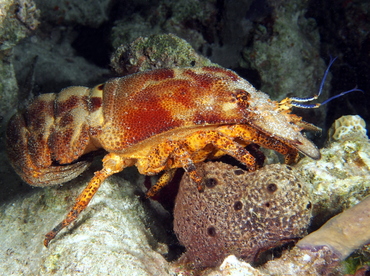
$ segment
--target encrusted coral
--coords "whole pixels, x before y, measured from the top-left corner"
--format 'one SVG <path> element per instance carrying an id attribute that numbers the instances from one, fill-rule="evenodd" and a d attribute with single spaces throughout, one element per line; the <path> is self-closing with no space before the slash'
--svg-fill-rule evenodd
<path id="1" fill-rule="evenodd" d="M 44 20 L 52 22 L 59 24 L 79 24 L 96 28 L 109 19 L 109 13 L 114 1 L 112 0 L 103 0 L 97 1 L 93 0 L 75 1 L 68 1 L 50 0 L 46 1 L 40 0 L 35 0 L 38 6 L 42 11 Z"/>
<path id="2" fill-rule="evenodd" d="M 15 46 L 18 42 L 29 34 L 30 30 L 35 30 L 40 21 L 38 21 L 39 15 L 39 11 L 32 0 L 16 0 L 10 1 L 2 0 L 0 3 L 0 49 L 1 51 L 10 49 Z"/>
<path id="3" fill-rule="evenodd" d="M 133 13 L 127 12 L 122 12 L 121 16 L 114 23 L 111 33 L 112 46 L 115 48 L 122 44 L 128 44 L 136 38 L 140 36 L 148 36 L 160 33 L 172 33 L 181 37 L 190 42 L 195 49 L 199 49 L 209 40 L 214 41 L 219 33 L 216 32 L 216 27 L 219 23 L 216 15 L 218 11 L 215 1 L 201 1 L 195 0 L 169 1 L 165 0 L 155 1 L 149 1 L 129 1 L 124 5 L 129 5 L 131 9 L 125 9 L 128 11 L 138 9 L 145 10 L 145 12 L 137 12 Z M 201 32 L 206 29 L 206 33 Z"/>
<path id="4" fill-rule="evenodd" d="M 369 193 L 370 181 L 370 142 L 366 135 L 365 122 L 358 116 L 345 116 L 338 119 L 331 128 L 329 142 L 327 146 L 320 151 L 322 156 L 320 160 L 314 160 L 307 158 L 302 159 L 296 166 L 306 178 L 308 182 L 312 185 L 312 190 L 314 210 L 315 215 L 321 214 L 325 217 L 329 217 L 360 202 Z"/>
<path id="5" fill-rule="evenodd" d="M 355 250 L 370 242 L 370 234 L 369 230 L 370 224 L 370 217 L 369 213 L 370 203 L 370 197 L 366 197 L 362 202 L 332 218 L 327 222 L 318 230 L 308 235 L 298 242 L 296 247 L 292 250 L 284 254 L 281 258 L 270 261 L 262 267 L 262 271 L 266 271 L 272 275 L 345 275 L 343 268 L 339 267 L 339 262 L 345 259 Z M 356 274 L 354 275 L 365 275 L 367 274 Z"/>
<path id="6" fill-rule="evenodd" d="M 297 246 L 302 249 L 306 249 L 314 250 L 326 246 L 336 255 L 342 260 L 348 257 L 354 250 L 358 249 L 364 245 L 370 243 L 370 217 L 369 213 L 370 207 L 370 197 L 367 197 L 360 203 L 346 210 L 340 214 L 332 218 L 327 222 L 318 230 L 307 236 L 298 242 Z"/>
<path id="7" fill-rule="evenodd" d="M 0 111 L 1 117 L 6 117 L 11 110 L 15 107 L 18 100 L 17 94 L 18 87 L 13 64 L 12 48 L 28 35 L 38 26 L 39 22 L 38 20 L 40 11 L 36 7 L 33 0 L 0 0 L 0 77 L 1 81 L 0 86 Z"/>
<path id="8" fill-rule="evenodd" d="M 205 188 L 203 193 L 198 192 L 196 187 L 187 174 L 183 177 L 176 200 L 174 212 L 174 229 L 181 243 L 185 245 L 187 251 L 180 262 L 190 262 L 197 268 L 213 266 L 221 263 L 226 256 L 233 254 L 247 261 L 254 261 L 260 252 L 298 238 L 304 235 L 311 216 L 311 206 L 310 199 L 304 185 L 290 166 L 278 164 L 268 165 L 255 172 L 248 172 L 221 162 L 210 162 L 201 165 L 199 171 L 204 174 Z"/>
<path id="9" fill-rule="evenodd" d="M 280 0 L 277 1 L 265 0 L 265 8 L 260 10 L 264 16 L 256 21 L 257 26 L 254 31 L 252 47 L 248 45 L 243 51 L 244 62 L 241 63 L 241 67 L 252 68 L 258 71 L 262 81 L 262 85 L 261 90 L 267 93 L 274 99 L 280 99 L 285 97 L 289 93 L 293 93 L 294 96 L 305 97 L 309 94 L 317 91 L 318 81 L 322 76 L 325 69 L 325 65 L 319 54 L 319 48 L 320 38 L 319 33 L 316 27 L 316 22 L 311 18 L 305 18 L 308 1 L 292 1 Z M 325 99 L 326 89 L 323 95 Z M 304 89 L 299 89 L 299 87 L 304 87 Z"/>
<path id="10" fill-rule="evenodd" d="M 162 68 L 187 67 L 198 66 L 218 66 L 196 52 L 188 42 L 172 34 L 161 34 L 147 37 L 140 37 L 136 39 L 131 43 L 127 45 L 120 45 L 111 58 L 111 67 L 121 76 L 147 70 Z"/>
<path id="11" fill-rule="evenodd" d="M 367 139 L 368 138 L 366 134 L 367 133 L 365 121 L 358 115 L 346 115 L 348 116 L 343 116 L 336 120 L 333 124 L 329 130 L 328 134 L 330 141 L 351 140 Z"/>
<path id="12" fill-rule="evenodd" d="M 286 275 L 305 276 L 309 275 L 318 276 L 329 275 L 333 276 L 344 275 L 343 273 L 338 273 L 338 268 L 339 258 L 327 247 L 320 247 L 309 250 L 302 250 L 297 246 L 292 249 L 292 250 L 284 252 L 284 254 L 279 258 L 274 259 L 266 263 L 266 264 L 259 268 L 259 271 L 267 273 L 263 275 Z"/>

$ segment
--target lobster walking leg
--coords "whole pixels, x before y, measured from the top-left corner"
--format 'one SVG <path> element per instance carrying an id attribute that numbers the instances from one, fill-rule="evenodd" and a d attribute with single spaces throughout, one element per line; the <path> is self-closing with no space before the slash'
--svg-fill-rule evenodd
<path id="1" fill-rule="evenodd" d="M 158 193 L 158 191 L 168 184 L 173 178 L 174 175 L 177 169 L 171 169 L 166 171 L 165 171 L 162 176 L 158 179 L 157 183 L 147 191 L 146 196 L 148 198 L 152 197 Z"/>
<path id="2" fill-rule="evenodd" d="M 95 173 L 95 176 L 92 178 L 87 186 L 78 197 L 74 206 L 65 219 L 49 232 L 45 235 L 44 244 L 47 248 L 51 240 L 64 228 L 69 225 L 76 220 L 80 213 L 86 208 L 93 197 L 101 185 L 104 180 L 111 175 L 123 170 L 127 165 L 122 158 L 114 154 L 109 154 L 104 157 L 103 162 L 103 169 Z"/>

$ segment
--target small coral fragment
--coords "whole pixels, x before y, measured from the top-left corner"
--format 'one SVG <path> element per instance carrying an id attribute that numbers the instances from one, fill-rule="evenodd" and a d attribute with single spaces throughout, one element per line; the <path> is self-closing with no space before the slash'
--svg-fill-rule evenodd
<path id="1" fill-rule="evenodd" d="M 366 122 L 358 115 L 346 115 L 348 116 L 343 116 L 336 120 L 329 130 L 329 139 L 336 141 L 343 140 L 347 140 L 351 139 L 352 140 L 360 138 L 367 138 Z"/>
<path id="2" fill-rule="evenodd" d="M 185 245 L 187 252 L 181 258 L 180 262 L 190 262 L 197 268 L 215 266 L 221 263 L 226 256 L 232 254 L 247 261 L 253 261 L 257 258 L 259 253 L 282 244 L 290 240 L 294 240 L 304 235 L 311 217 L 311 205 L 309 197 L 304 185 L 290 166 L 278 164 L 268 165 L 256 172 L 248 172 L 221 162 L 211 162 L 200 165 L 199 171 L 203 173 L 203 178 L 205 182 L 205 189 L 203 193 L 198 192 L 196 186 L 190 179 L 188 175 L 184 176 L 180 184 L 180 189 L 176 200 L 174 212 L 174 229 L 181 243 Z"/>

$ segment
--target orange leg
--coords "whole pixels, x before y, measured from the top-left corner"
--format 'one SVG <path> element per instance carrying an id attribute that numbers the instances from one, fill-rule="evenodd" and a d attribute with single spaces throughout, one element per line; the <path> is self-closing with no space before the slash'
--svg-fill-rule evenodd
<path id="1" fill-rule="evenodd" d="M 197 171 L 195 164 L 204 161 L 210 153 L 216 151 L 221 151 L 224 153 L 219 155 L 228 154 L 246 165 L 249 169 L 253 171 L 257 169 L 257 165 L 255 157 L 248 152 L 243 146 L 222 134 L 216 131 L 209 131 L 207 132 L 199 131 L 187 137 L 181 141 L 177 141 L 167 142 L 159 145 L 149 153 L 150 158 L 143 160 L 137 160 L 143 170 L 138 169 L 143 173 L 146 173 L 146 169 L 150 168 L 151 172 L 166 169 L 168 170 L 160 178 L 156 184 L 147 192 L 147 196 L 150 197 L 154 195 L 172 179 L 174 171 L 173 172 L 168 169 L 178 168 L 183 167 L 190 177 L 197 185 L 198 191 L 203 191 L 204 187 L 202 178 Z"/>
<path id="2" fill-rule="evenodd" d="M 197 174 L 194 161 L 198 162 L 203 161 L 207 156 L 206 151 L 200 155 L 204 158 L 200 160 L 193 160 L 194 156 L 191 155 L 188 146 L 186 142 L 182 141 L 168 141 L 160 144 L 150 152 L 148 158 L 137 161 L 140 167 L 139 171 L 145 174 L 147 169 L 150 168 L 151 173 L 165 169 L 165 173 L 160 177 L 155 185 L 149 189 L 149 190 L 146 194 L 147 197 L 152 197 L 161 189 L 171 181 L 176 171 L 176 169 L 181 167 L 190 174 L 191 179 L 197 184 L 199 190 L 203 190 L 202 177 Z M 198 152 L 204 148 L 197 148 Z"/>
<path id="3" fill-rule="evenodd" d="M 248 152 L 243 146 L 236 142 L 228 135 L 221 133 L 217 131 L 209 131 L 207 132 L 200 132 L 190 136 L 187 140 L 187 142 L 191 151 L 195 151 L 204 148 L 209 144 L 212 144 L 217 150 L 222 152 L 233 157 L 247 166 L 249 170 L 253 171 L 257 169 L 256 158 Z M 221 156 L 224 154 L 219 154 L 217 155 Z"/>
<path id="4" fill-rule="evenodd" d="M 220 151 L 233 157 L 246 165 L 249 170 L 253 171 L 257 169 L 257 165 L 255 157 L 248 152 L 243 146 L 220 133 L 216 131 L 209 131 L 207 132 L 199 132 L 189 136 L 184 143 L 186 146 L 176 148 L 173 154 L 174 160 L 179 160 L 182 162 L 182 166 L 189 175 L 192 180 L 197 184 L 198 191 L 203 191 L 204 189 L 203 177 L 197 171 L 195 164 L 205 160 L 207 156 L 203 153 L 201 154 L 202 158 L 194 161 L 189 155 L 189 151 L 195 155 L 200 151 L 204 150 L 204 152 L 212 153 L 216 148 L 216 152 Z M 187 148 L 189 149 L 186 151 L 182 149 Z M 221 156 L 224 154 L 219 154 L 217 155 Z M 208 147 L 208 150 L 204 149 Z M 207 146 L 212 145 L 212 147 Z"/>
<path id="5" fill-rule="evenodd" d="M 235 158 L 246 165 L 249 169 L 253 171 L 257 169 L 257 164 L 255 158 L 241 145 L 229 138 L 215 131 L 210 131 L 204 132 L 200 131 L 189 136 L 180 144 L 175 149 L 171 157 L 179 164 L 174 164 L 179 167 L 183 167 L 190 177 L 197 185 L 198 191 L 203 191 L 204 187 L 203 178 L 197 171 L 195 164 L 204 161 L 209 153 L 213 152 L 215 148 Z M 198 155 L 196 154 L 202 151 L 205 151 L 197 157 L 202 156 L 197 160 L 193 160 L 193 157 Z M 208 147 L 208 145 L 212 145 L 212 147 Z M 188 154 L 192 152 L 192 155 Z M 204 149 L 208 148 L 208 150 Z"/>
<path id="6" fill-rule="evenodd" d="M 152 197 L 158 193 L 160 189 L 161 189 L 165 186 L 172 180 L 174 175 L 176 171 L 176 168 L 173 168 L 175 169 L 166 170 L 158 180 L 154 186 L 153 186 L 147 191 L 146 196 L 147 198 Z"/>
<path id="7" fill-rule="evenodd" d="M 197 171 L 195 164 L 191 163 L 185 166 L 184 165 L 184 170 L 188 173 L 191 179 L 197 184 L 197 188 L 199 192 L 203 192 L 204 191 L 204 187 L 203 178 Z"/>
<path id="8" fill-rule="evenodd" d="M 298 156 L 298 152 L 295 148 L 291 147 L 284 143 L 275 139 L 277 138 L 270 137 L 262 132 L 255 129 L 250 126 L 246 125 L 236 125 L 232 126 L 227 126 L 218 128 L 217 131 L 221 132 L 226 136 L 235 138 L 239 138 L 247 142 L 251 142 L 259 145 L 265 148 L 274 150 L 285 156 L 285 163 L 289 164 L 293 163 L 297 160 Z"/>
<path id="9" fill-rule="evenodd" d="M 95 194 L 104 180 L 111 175 L 123 170 L 123 168 L 127 167 L 129 162 L 125 164 L 124 160 L 120 157 L 113 154 L 109 154 L 104 157 L 103 162 L 103 169 L 95 173 L 95 176 L 92 178 L 87 186 L 78 197 L 75 204 L 72 209 L 68 214 L 66 218 L 53 229 L 45 235 L 44 246 L 48 247 L 49 242 L 64 228 L 70 224 L 77 219 L 78 215 L 85 209 Z"/>
<path id="10" fill-rule="evenodd" d="M 202 177 L 198 175 L 194 161 L 191 156 L 188 149 L 187 144 L 183 142 L 171 142 L 172 152 L 169 152 L 161 158 L 151 158 L 150 160 L 149 166 L 153 168 L 155 167 L 154 165 L 166 166 L 167 168 L 171 168 L 164 173 L 159 179 L 155 185 L 146 193 L 147 197 L 152 197 L 161 189 L 171 181 L 175 173 L 176 169 L 182 167 L 187 172 L 188 172 L 192 180 L 197 184 L 198 190 L 203 191 Z M 170 156 L 172 160 L 168 162 Z M 154 152 L 158 152 L 155 149 Z M 161 147 L 162 145 L 157 146 Z M 204 159 L 200 160 L 203 161 Z"/>

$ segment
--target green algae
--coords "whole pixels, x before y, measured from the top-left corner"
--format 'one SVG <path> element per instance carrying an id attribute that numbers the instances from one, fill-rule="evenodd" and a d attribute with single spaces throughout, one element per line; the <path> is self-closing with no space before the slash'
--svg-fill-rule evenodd
<path id="1" fill-rule="evenodd" d="M 118 48 L 111 58 L 111 65 L 119 75 L 124 75 L 142 71 L 160 68 L 188 67 L 211 66 L 219 66 L 201 55 L 198 55 L 191 45 L 184 40 L 172 34 L 162 34 L 160 35 L 154 35 L 147 37 L 140 37 L 128 45 L 123 45 Z"/>

